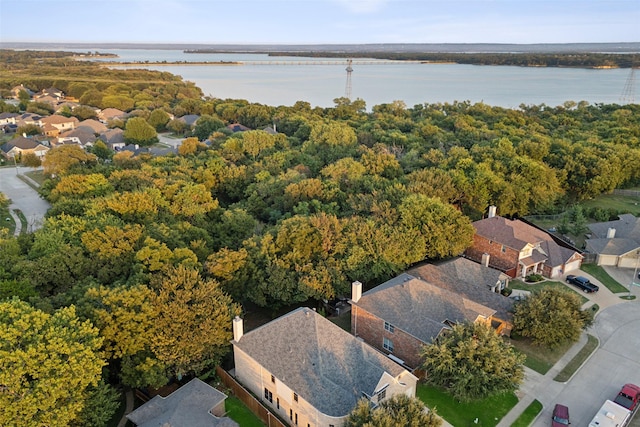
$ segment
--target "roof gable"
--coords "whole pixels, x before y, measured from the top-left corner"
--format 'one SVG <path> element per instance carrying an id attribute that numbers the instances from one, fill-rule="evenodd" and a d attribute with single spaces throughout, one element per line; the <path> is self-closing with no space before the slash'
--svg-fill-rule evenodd
<path id="1" fill-rule="evenodd" d="M 447 289 L 441 288 L 409 274 L 404 273 L 364 293 L 355 305 L 390 323 L 426 343 L 432 342 L 444 329 L 448 329 L 448 323 L 475 322 L 479 316 L 488 318 L 497 311 Z"/>

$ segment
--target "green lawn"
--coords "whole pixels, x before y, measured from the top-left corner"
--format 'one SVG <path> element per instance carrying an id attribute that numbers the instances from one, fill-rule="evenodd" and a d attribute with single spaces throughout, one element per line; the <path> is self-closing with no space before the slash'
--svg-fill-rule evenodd
<path id="1" fill-rule="evenodd" d="M 257 417 L 235 396 L 229 396 L 225 401 L 225 409 L 227 413 L 226 415 L 238 423 L 240 427 L 263 427 L 266 425 Z"/>
<path id="2" fill-rule="evenodd" d="M 344 313 L 339 316 L 335 317 L 328 317 L 329 320 L 346 331 L 350 333 L 351 331 L 351 311 Z"/>
<path id="3" fill-rule="evenodd" d="M 597 348 L 599 343 L 597 338 L 589 334 L 588 335 L 588 341 L 578 353 L 574 357 L 557 375 L 553 380 L 560 382 L 564 382 L 568 381 L 571 377 L 580 367 L 584 362 Z"/>
<path id="4" fill-rule="evenodd" d="M 438 414 L 455 427 L 480 426 L 484 427 L 491 426 L 496 426 L 501 419 L 517 404 L 518 400 L 514 394 L 505 394 L 481 400 L 468 403 L 459 402 L 440 389 L 421 383 L 420 382 L 416 393 L 417 397 L 425 403 L 430 408 L 434 409 Z M 477 423 L 473 422 L 478 419 Z"/>
<path id="5" fill-rule="evenodd" d="M 542 346 L 533 345 L 530 339 L 518 337 L 519 338 L 512 337 L 508 341 L 514 346 L 515 350 L 525 355 L 526 359 L 524 365 L 537 372 L 544 374 L 549 371 L 574 343 L 572 342 L 565 343 L 557 348 L 552 349 Z"/>
<path id="6" fill-rule="evenodd" d="M 579 296 L 581 300 L 581 305 L 590 300 L 581 293 L 573 289 L 568 287 L 564 284 L 562 282 L 547 280 L 535 283 L 528 283 L 518 280 L 511 280 L 509 283 L 509 287 L 513 289 L 526 290 L 526 291 L 535 292 L 546 287 L 557 289 L 568 292 L 572 292 Z"/>
<path id="7" fill-rule="evenodd" d="M 42 170 L 33 170 L 35 171 L 26 172 L 25 175 L 26 175 L 36 182 L 41 186 L 47 178 L 44 175 Z"/>
<path id="8" fill-rule="evenodd" d="M 0 228 L 3 228 L 8 229 L 9 235 L 13 235 L 15 228 L 15 223 L 13 219 L 10 214 L 8 209 L 0 208 Z"/>
<path id="9" fill-rule="evenodd" d="M 542 410 L 543 406 L 538 400 L 534 400 L 516 420 L 512 425 L 512 427 L 527 427 L 534 421 L 537 416 Z"/>
<path id="10" fill-rule="evenodd" d="M 594 264 L 582 264 L 581 269 L 582 270 L 591 275 L 597 279 L 613 293 L 617 293 L 628 292 L 628 288 L 622 285 L 615 280 L 601 267 Z"/>

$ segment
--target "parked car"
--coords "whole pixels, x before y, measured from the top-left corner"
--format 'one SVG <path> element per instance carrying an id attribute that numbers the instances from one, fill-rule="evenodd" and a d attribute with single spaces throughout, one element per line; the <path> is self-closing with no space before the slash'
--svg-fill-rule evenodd
<path id="1" fill-rule="evenodd" d="M 572 284 L 587 293 L 597 292 L 600 288 L 598 286 L 590 282 L 588 278 L 582 276 L 568 275 L 566 278 L 567 283 Z"/>
<path id="2" fill-rule="evenodd" d="M 569 412 L 568 407 L 560 404 L 556 404 L 553 411 L 552 420 L 552 427 L 562 427 L 566 426 L 570 424 L 569 417 Z"/>

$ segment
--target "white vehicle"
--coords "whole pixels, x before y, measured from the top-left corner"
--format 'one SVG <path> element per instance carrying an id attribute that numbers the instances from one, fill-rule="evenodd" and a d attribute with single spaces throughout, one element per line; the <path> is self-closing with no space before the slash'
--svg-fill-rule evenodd
<path id="1" fill-rule="evenodd" d="M 589 427 L 623 427 L 627 425 L 631 418 L 632 412 L 629 410 L 617 404 L 610 400 L 606 400 L 595 416 L 589 424 Z"/>

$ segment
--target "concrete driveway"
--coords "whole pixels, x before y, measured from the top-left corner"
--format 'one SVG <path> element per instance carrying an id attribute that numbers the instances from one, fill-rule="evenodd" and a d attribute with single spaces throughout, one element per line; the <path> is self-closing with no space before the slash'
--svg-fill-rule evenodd
<path id="1" fill-rule="evenodd" d="M 27 220 L 29 233 L 42 227 L 45 215 L 51 205 L 41 198 L 37 191 L 32 188 L 17 176 L 17 172 L 22 175 L 34 169 L 20 166 L 17 167 L 8 167 L 0 168 L 0 192 L 4 193 L 11 201 L 10 210 L 19 209 L 23 213 Z M 18 219 L 16 229 L 20 228 L 20 222 Z"/>

